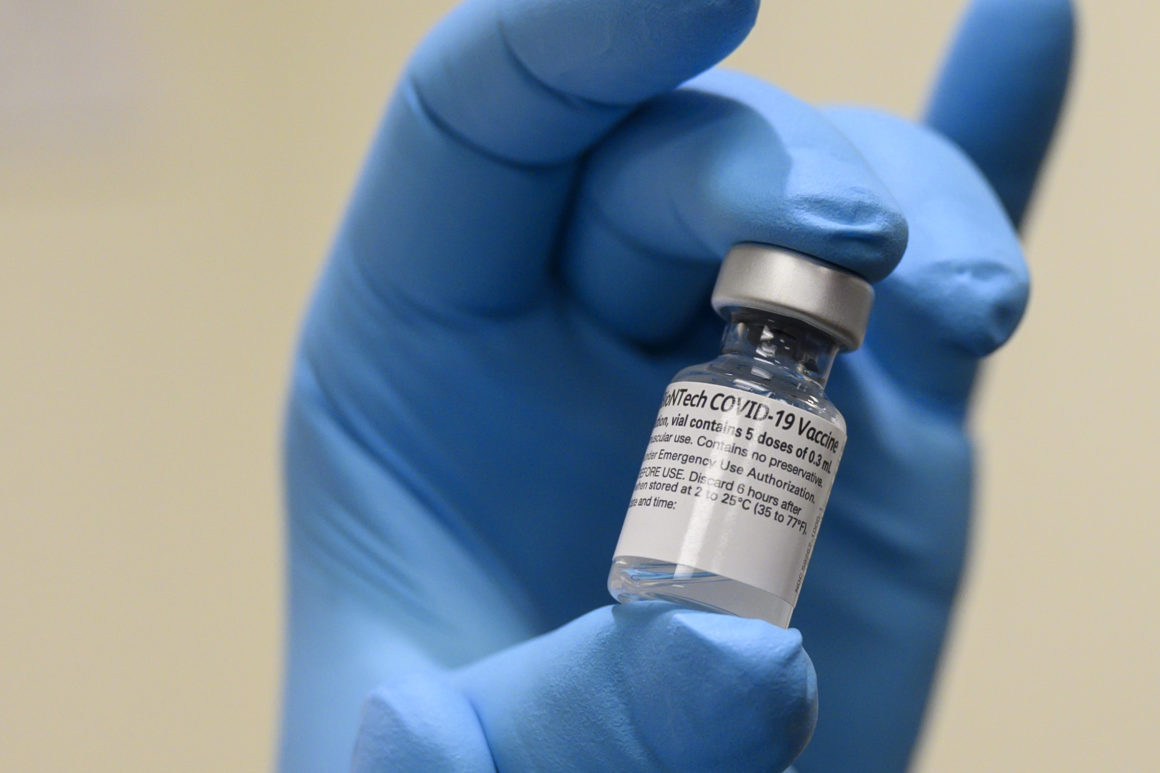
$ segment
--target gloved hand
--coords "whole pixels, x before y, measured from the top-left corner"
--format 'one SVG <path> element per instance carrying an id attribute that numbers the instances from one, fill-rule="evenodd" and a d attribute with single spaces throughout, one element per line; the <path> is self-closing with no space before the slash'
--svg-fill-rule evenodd
<path id="1" fill-rule="evenodd" d="M 712 72 L 672 90 L 727 55 L 754 24 L 757 0 L 472 0 L 449 16 L 419 48 L 387 112 L 306 319 L 294 372 L 286 435 L 290 602 L 281 770 L 338 770 L 374 771 L 677 770 L 780 770 L 791 764 L 809 738 L 817 713 L 815 674 L 797 631 L 655 603 L 607 607 L 604 577 L 664 385 L 678 368 L 713 357 L 722 326 L 706 301 L 721 257 L 736 241 L 768 242 L 819 256 L 881 283 L 865 347 L 837 362 L 829 392 L 847 418 L 850 440 L 794 620 L 808 639 L 823 698 L 822 717 L 800 771 L 896 771 L 905 767 L 920 722 L 962 566 L 970 505 L 971 451 L 963 422 L 978 360 L 1010 336 L 1026 304 L 1027 278 L 1013 225 L 1023 214 L 1066 87 L 1073 22 L 1067 0 L 978 0 L 972 7 L 937 86 L 926 126 L 855 108 L 820 111 L 750 77 Z"/>

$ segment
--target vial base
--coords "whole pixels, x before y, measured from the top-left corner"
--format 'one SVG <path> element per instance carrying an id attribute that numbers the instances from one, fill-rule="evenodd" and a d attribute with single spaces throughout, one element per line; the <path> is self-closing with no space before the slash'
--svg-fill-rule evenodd
<path id="1" fill-rule="evenodd" d="M 794 606 L 779 596 L 721 575 L 691 567 L 632 556 L 617 556 L 613 562 L 608 581 L 608 591 L 621 603 L 646 600 L 660 600 L 673 602 L 685 607 L 763 620 L 783 628 L 788 627 Z"/>

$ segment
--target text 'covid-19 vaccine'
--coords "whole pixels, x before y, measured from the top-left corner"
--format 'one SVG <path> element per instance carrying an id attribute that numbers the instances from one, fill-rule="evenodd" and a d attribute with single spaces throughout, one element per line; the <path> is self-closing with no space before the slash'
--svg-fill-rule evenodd
<path id="1" fill-rule="evenodd" d="M 801 254 L 766 245 L 740 243 L 727 254 L 712 295 L 713 306 L 727 321 L 721 354 L 712 361 L 679 371 L 665 392 L 614 555 L 607 587 L 619 602 L 656 599 L 788 625 L 798 597 L 846 441 L 845 421 L 823 392 L 836 354 L 861 345 L 874 294 L 866 280 Z"/>

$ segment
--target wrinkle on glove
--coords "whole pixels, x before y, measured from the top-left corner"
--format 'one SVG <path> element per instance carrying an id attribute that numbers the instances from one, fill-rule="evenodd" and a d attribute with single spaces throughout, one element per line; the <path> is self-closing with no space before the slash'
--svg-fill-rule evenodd
<path id="1" fill-rule="evenodd" d="M 431 675 L 390 683 L 376 690 L 366 706 L 353 766 L 357 773 L 391 770 L 486 771 L 591 771 L 701 773 L 784 770 L 807 743 L 817 717 L 816 678 L 798 633 L 757 621 L 683 609 L 659 601 L 600 608 L 550 633 L 485 658 L 448 676 Z"/>

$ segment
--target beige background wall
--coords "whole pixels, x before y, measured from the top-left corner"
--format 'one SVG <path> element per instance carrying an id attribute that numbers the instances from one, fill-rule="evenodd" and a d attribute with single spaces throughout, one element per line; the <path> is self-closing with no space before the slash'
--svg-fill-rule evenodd
<path id="1" fill-rule="evenodd" d="M 297 318 L 386 94 L 410 47 L 450 2 L 232 3 L 65 2 L 61 0 L 0 0 L 0 769 L 16 771 L 246 771 L 267 768 L 273 743 L 279 650 L 280 538 L 277 455 L 282 387 Z M 1160 279 L 1159 4 L 1125 0 L 1085 4 L 1082 48 L 1069 119 L 1027 233 L 1036 287 L 1030 314 L 1013 345 L 994 361 L 977 415 L 985 477 L 970 580 L 918 770 L 944 772 L 1153 770 L 1160 705 L 1157 527 L 1157 326 L 1154 299 Z M 733 62 L 811 99 L 867 101 L 913 115 L 959 4 L 925 0 L 768 2 L 755 32 Z"/>

